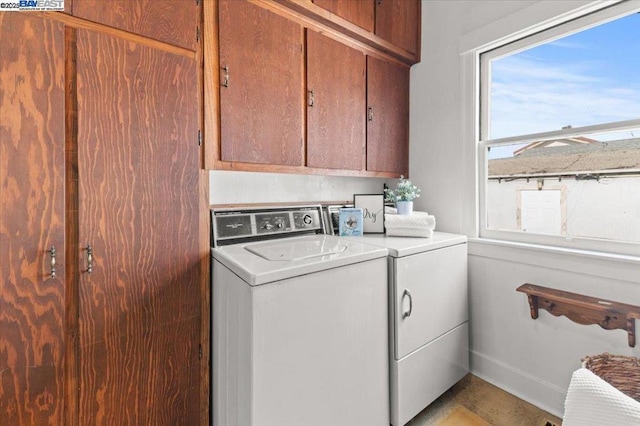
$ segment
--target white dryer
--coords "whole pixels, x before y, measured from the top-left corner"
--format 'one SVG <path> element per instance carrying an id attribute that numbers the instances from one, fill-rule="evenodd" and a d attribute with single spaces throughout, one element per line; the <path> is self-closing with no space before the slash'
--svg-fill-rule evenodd
<path id="1" fill-rule="evenodd" d="M 361 242 L 386 248 L 389 252 L 390 352 L 390 371 L 391 425 L 403 426 L 427 406 L 469 372 L 467 257 L 466 236 L 437 232 L 431 238 L 417 238 L 387 237 L 383 235 L 367 235 L 360 238 Z"/>
<path id="2" fill-rule="evenodd" d="M 213 211 L 212 286 L 212 353 L 213 361 L 212 406 L 214 426 L 264 426 L 389 425 L 389 396 L 387 250 L 324 234 L 320 206 L 253 210 Z"/>

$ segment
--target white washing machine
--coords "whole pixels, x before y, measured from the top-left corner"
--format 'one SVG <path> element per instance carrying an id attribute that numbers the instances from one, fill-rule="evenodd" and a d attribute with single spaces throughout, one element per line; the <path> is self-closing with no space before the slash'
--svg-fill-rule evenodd
<path id="1" fill-rule="evenodd" d="M 432 238 L 417 238 L 387 237 L 383 235 L 368 235 L 359 238 L 362 242 L 386 248 L 389 252 L 390 352 L 390 375 L 391 425 L 403 426 L 469 372 L 467 258 L 467 236 L 435 232 Z"/>
<path id="2" fill-rule="evenodd" d="M 325 234 L 320 206 L 251 210 L 212 210 L 213 247 L 212 252 L 212 353 L 213 361 L 212 406 L 214 426 L 320 426 L 389 425 L 389 409 L 387 250 Z"/>

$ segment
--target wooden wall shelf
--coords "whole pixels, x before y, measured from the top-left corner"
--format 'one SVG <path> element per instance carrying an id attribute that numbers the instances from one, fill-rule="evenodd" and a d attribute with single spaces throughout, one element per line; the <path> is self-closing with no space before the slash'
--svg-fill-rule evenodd
<path id="1" fill-rule="evenodd" d="M 635 319 L 640 319 L 640 307 L 617 302 L 611 301 L 526 283 L 515 290 L 527 294 L 532 319 L 537 319 L 539 309 L 543 309 L 555 316 L 563 315 L 576 323 L 585 325 L 596 324 L 607 330 L 619 329 L 626 330 L 628 335 L 628 343 L 630 347 L 635 347 L 636 340 L 635 335 Z"/>

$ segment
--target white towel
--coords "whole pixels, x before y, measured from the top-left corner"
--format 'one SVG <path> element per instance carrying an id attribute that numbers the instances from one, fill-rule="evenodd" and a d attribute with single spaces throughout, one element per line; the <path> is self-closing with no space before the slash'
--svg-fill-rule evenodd
<path id="1" fill-rule="evenodd" d="M 640 403 L 617 389 L 586 368 L 580 368 L 573 373 L 565 402 L 565 410 L 563 420 L 563 426 L 601 426 L 605 425 L 628 426 L 635 426 L 640 425 Z"/>
<path id="2" fill-rule="evenodd" d="M 421 227 L 423 228 L 386 228 L 386 236 L 407 237 L 412 237 L 431 238 L 433 235 L 433 229 L 427 228 Z"/>
<path id="3" fill-rule="evenodd" d="M 411 229 L 424 228 L 434 230 L 436 225 L 435 217 L 425 212 L 414 212 L 410 215 L 385 214 L 385 227 L 388 229 L 392 229 L 407 228 Z"/>

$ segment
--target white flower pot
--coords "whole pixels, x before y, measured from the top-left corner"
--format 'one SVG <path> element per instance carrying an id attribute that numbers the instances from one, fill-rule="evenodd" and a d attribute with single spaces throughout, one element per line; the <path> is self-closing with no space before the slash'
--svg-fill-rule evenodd
<path id="1" fill-rule="evenodd" d="M 402 215 L 411 215 L 413 211 L 413 201 L 397 201 L 396 204 L 397 214 Z"/>

